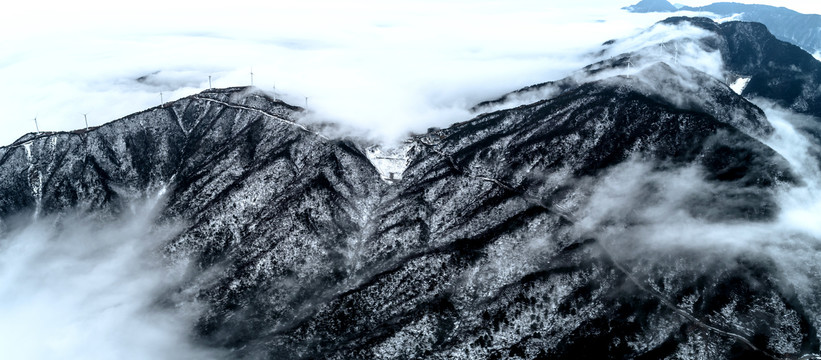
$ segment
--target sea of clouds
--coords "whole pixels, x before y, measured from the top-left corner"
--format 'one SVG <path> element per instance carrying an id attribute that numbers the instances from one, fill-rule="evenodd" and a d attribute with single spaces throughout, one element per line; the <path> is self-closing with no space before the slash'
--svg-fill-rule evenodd
<path id="1" fill-rule="evenodd" d="M 0 144 L 7 144 L 35 128 L 35 116 L 42 130 L 70 130 L 84 127 L 84 113 L 92 127 L 161 103 L 179 98 L 207 89 L 209 75 L 213 87 L 250 85 L 253 70 L 255 87 L 279 93 L 283 99 L 301 107 L 307 101 L 312 120 L 343 123 L 380 141 L 389 142 L 404 137 L 408 132 L 470 119 L 469 107 L 520 87 L 561 78 L 590 62 L 587 55 L 605 40 L 633 35 L 670 14 L 631 14 L 619 9 L 636 1 L 589 0 L 568 2 L 523 0 L 505 1 L 428 0 L 383 2 L 362 0 L 341 3 L 326 0 L 260 2 L 243 0 L 231 2 L 151 0 L 115 5 L 97 0 L 21 3 L 0 13 L 0 106 L 3 110 Z M 821 5 L 814 1 L 744 0 L 790 7 L 803 12 L 821 12 Z M 698 0 L 687 5 L 704 5 L 710 1 Z"/>
<path id="2" fill-rule="evenodd" d="M 0 143 L 7 144 L 35 128 L 36 116 L 41 130 L 70 130 L 84 127 L 84 113 L 92 127 L 159 104 L 176 99 L 207 89 L 209 75 L 213 87 L 243 86 L 251 83 L 263 90 L 275 92 L 286 101 L 303 107 L 307 101 L 311 120 L 340 123 L 386 143 L 432 126 L 444 126 L 473 117 L 467 109 L 477 103 L 534 83 L 558 79 L 591 61 L 588 55 L 604 41 L 634 34 L 668 15 L 664 14 L 631 14 L 619 9 L 632 1 L 587 0 L 578 2 L 510 1 L 371 1 L 337 2 L 314 0 L 302 2 L 171 2 L 149 1 L 114 7 L 108 4 L 76 2 L 11 10 L 0 15 L 0 49 L 0 105 L 4 110 Z"/>

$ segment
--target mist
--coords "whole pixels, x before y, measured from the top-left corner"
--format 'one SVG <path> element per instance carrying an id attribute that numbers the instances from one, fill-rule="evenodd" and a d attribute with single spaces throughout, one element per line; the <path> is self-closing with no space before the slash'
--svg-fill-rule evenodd
<path id="1" fill-rule="evenodd" d="M 658 249 L 681 248 L 697 248 L 707 250 L 758 251 L 773 245 L 794 245 L 795 241 L 805 242 L 809 245 L 821 245 L 821 227 L 815 219 L 821 210 L 821 145 L 807 132 L 821 130 L 817 119 L 806 115 L 797 114 L 765 100 L 753 99 L 765 112 L 775 131 L 769 137 L 758 139 L 774 150 L 789 164 L 790 170 L 797 178 L 796 183 L 782 183 L 777 185 L 775 196 L 779 209 L 777 217 L 771 221 L 724 221 L 712 219 L 685 210 L 695 195 L 727 192 L 729 185 L 706 180 L 707 175 L 699 165 L 693 164 L 673 170 L 659 170 L 657 164 L 633 158 L 608 170 L 597 182 L 588 196 L 589 201 L 579 211 L 580 222 L 577 226 L 580 233 L 600 232 L 605 239 L 616 235 L 638 240 Z M 628 229 L 623 224 L 632 224 Z"/>
<path id="2" fill-rule="evenodd" d="M 142 359 L 218 358 L 219 353 L 195 345 L 191 332 L 198 308 L 194 302 L 174 297 L 172 289 L 179 284 L 182 270 L 163 260 L 158 249 L 179 231 L 173 225 L 155 226 L 156 201 L 137 203 L 119 219 L 109 221 L 107 216 L 80 213 L 33 220 L 23 227 L 7 233 L 0 240 L 0 320 L 0 357 L 6 359 Z"/>
<path id="3" fill-rule="evenodd" d="M 333 122 L 379 141 L 391 142 L 432 126 L 442 127 L 474 117 L 467 109 L 479 102 L 531 84 L 561 78 L 589 63 L 589 55 L 604 41 L 634 34 L 668 15 L 664 14 L 633 14 L 619 9 L 633 1 L 586 0 L 570 4 L 524 0 L 506 2 L 450 1 L 353 2 L 342 4 L 328 1 L 290 2 L 237 2 L 227 5 L 204 2 L 142 2 L 115 9 L 105 4 L 82 2 L 56 5 L 45 10 L 24 4 L 1 14 L 0 31 L 12 35 L 0 39 L 4 51 L 0 55 L 0 104 L 4 110 L 0 143 L 6 144 L 35 129 L 34 117 L 43 131 L 70 130 L 85 127 L 83 114 L 88 114 L 89 126 L 95 126 L 159 104 L 161 100 L 170 101 L 207 89 L 210 75 L 212 87 L 250 86 L 253 71 L 253 85 L 297 106 L 308 106 L 310 122 Z"/>
<path id="4" fill-rule="evenodd" d="M 716 82 L 728 77 L 719 51 L 702 46 L 703 40 L 717 36 L 710 31 L 694 26 L 687 22 L 674 25 L 657 23 L 648 28 L 626 37 L 612 40 L 593 54 L 588 54 L 587 61 L 593 64 L 588 68 L 574 71 L 560 81 L 553 83 L 547 83 L 508 95 L 504 99 L 478 108 L 477 112 L 488 112 L 511 108 L 553 98 L 561 93 L 561 87 L 569 84 L 580 84 L 598 81 L 618 82 L 631 81 L 630 86 L 644 93 L 660 96 L 675 106 L 691 110 L 694 105 L 701 108 L 709 108 L 715 106 L 704 106 L 705 101 L 709 101 L 710 96 L 708 92 L 701 88 L 696 78 L 712 77 L 711 81 Z M 659 64 L 665 64 L 663 69 Z"/>
<path id="5" fill-rule="evenodd" d="M 810 312 L 815 326 L 821 326 L 821 305 L 817 298 L 819 287 L 817 280 L 821 275 L 821 226 L 817 220 L 821 205 L 821 147 L 814 135 L 821 129 L 817 118 L 795 113 L 766 100 L 752 99 L 765 113 L 774 130 L 771 135 L 759 138 L 789 164 L 796 181 L 777 184 L 773 195 L 779 209 L 773 219 L 749 220 L 736 216 L 725 217 L 724 209 L 711 206 L 692 206 L 715 196 L 734 190 L 730 184 L 707 180 L 708 176 L 700 165 L 694 164 L 673 169 L 661 170 L 658 164 L 635 157 L 606 171 L 604 175 L 592 180 L 595 184 L 589 188 L 586 199 L 575 211 L 578 221 L 573 228 L 579 238 L 594 238 L 600 241 L 616 260 L 628 264 L 645 263 L 678 257 L 697 258 L 703 264 L 732 263 L 741 259 L 756 259 L 774 266 L 775 276 L 785 280 L 783 286 L 796 296 Z"/>

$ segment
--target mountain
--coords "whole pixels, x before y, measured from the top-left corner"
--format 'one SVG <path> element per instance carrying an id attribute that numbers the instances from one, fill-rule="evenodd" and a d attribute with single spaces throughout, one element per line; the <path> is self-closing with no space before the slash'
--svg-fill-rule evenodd
<path id="1" fill-rule="evenodd" d="M 821 53 L 821 15 L 815 14 L 803 14 L 786 8 L 766 5 L 734 3 L 730 2 L 720 2 L 698 7 L 690 7 L 686 6 L 678 9 L 665 0 L 659 0 L 651 2 L 642 1 L 635 5 L 623 8 L 628 11 L 642 13 L 651 12 L 700 11 L 713 13 L 723 17 L 735 16 L 734 20 L 763 23 L 778 39 L 797 45 L 810 53 Z"/>
<path id="2" fill-rule="evenodd" d="M 645 13 L 650 12 L 674 12 L 678 10 L 678 8 L 672 4 L 665 0 L 643 0 L 638 3 L 634 5 L 622 8 L 631 12 Z"/>
<path id="3" fill-rule="evenodd" d="M 718 109 L 724 107 L 724 113 L 735 112 L 738 106 L 727 101 L 742 101 L 734 98 L 714 98 L 716 91 L 703 92 L 704 88 L 722 87 L 741 79 L 747 80 L 740 94 L 747 98 L 759 97 L 769 99 L 796 112 L 821 117 L 821 93 L 813 90 L 821 86 L 821 62 L 795 45 L 776 39 L 763 24 L 737 21 L 718 23 L 706 18 L 672 17 L 660 22 L 655 26 L 677 26 L 686 23 L 708 33 L 695 41 L 672 41 L 661 44 L 653 44 L 638 52 L 621 53 L 588 66 L 568 78 L 534 85 L 506 94 L 499 98 L 478 104 L 473 110 L 477 112 L 495 109 L 504 104 L 521 99 L 528 101 L 544 96 L 551 96 L 573 88 L 579 84 L 608 75 L 615 70 L 638 69 L 644 64 L 651 64 L 659 60 L 675 62 L 674 57 L 683 56 L 684 51 L 673 53 L 675 47 L 693 46 L 699 53 L 695 57 L 717 54 L 721 57 L 722 67 L 719 81 L 714 80 L 712 76 L 704 76 L 699 80 L 701 87 L 696 90 L 680 88 L 669 96 L 678 97 L 682 94 L 689 94 L 691 103 L 702 102 L 695 107 Z M 603 46 L 602 55 L 615 45 L 613 41 L 609 41 Z M 743 118 L 750 118 L 754 115 L 747 114 Z M 650 84 L 661 84 L 659 80 Z"/>
<path id="4" fill-rule="evenodd" d="M 761 24 L 735 23 L 716 24 L 706 19 L 672 18 L 659 25 L 681 24 L 701 29 L 713 35 L 685 42 L 720 55 L 730 69 L 725 79 L 675 61 L 659 61 L 640 51 L 609 57 L 581 70 L 578 76 L 521 90 L 540 96 L 534 101 L 505 108 L 514 94 L 476 107 L 489 110 L 466 122 L 412 136 L 400 151 L 406 160 L 400 178 L 387 181 L 370 157 L 372 144 L 354 139 L 331 139 L 301 120 L 303 109 L 278 101 L 252 88 L 213 89 L 85 131 L 26 135 L 0 151 L 0 232 L 10 233 L 32 219 L 79 211 L 94 214 L 102 221 L 127 211 L 131 199 L 165 194 L 156 222 L 182 224 L 177 234 L 160 249 L 168 260 L 192 264 L 183 281 L 157 296 L 159 303 L 197 303 L 202 309 L 191 328 L 197 344 L 230 351 L 230 358 L 319 359 L 430 358 L 468 359 L 627 358 L 785 358 L 820 352 L 821 301 L 816 283 L 798 283 L 772 259 L 757 253 L 712 252 L 685 246 L 648 246 L 646 242 L 661 235 L 657 223 L 688 227 L 744 224 L 758 228 L 779 221 L 781 189 L 803 183 L 786 159 L 762 140 L 775 132 L 763 110 L 743 96 L 768 98 L 801 113 L 819 116 L 817 94 L 810 91 L 786 92 L 766 87 L 788 82 L 810 88 L 818 83 L 817 64 L 798 48 L 774 39 Z M 681 232 L 687 243 L 711 243 L 709 232 Z M 741 97 L 726 84 L 734 77 L 751 77 Z M 604 45 L 603 54 L 619 43 Z"/>

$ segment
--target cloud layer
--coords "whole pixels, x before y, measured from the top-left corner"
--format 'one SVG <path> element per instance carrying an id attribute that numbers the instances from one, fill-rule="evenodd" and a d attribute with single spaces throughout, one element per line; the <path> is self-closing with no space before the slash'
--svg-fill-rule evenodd
<path id="1" fill-rule="evenodd" d="M 560 78 L 589 62 L 586 55 L 605 40 L 633 34 L 663 18 L 664 14 L 630 14 L 618 9 L 631 1 L 590 0 L 571 4 L 525 0 L 507 2 L 451 1 L 349 2 L 238 2 L 228 6 L 206 2 L 141 2 L 122 9 L 94 3 L 58 4 L 43 11 L 31 8 L 3 13 L 0 28 L 5 34 L 21 34 L 1 39 L 0 72 L 0 104 L 4 110 L 0 143 L 6 144 L 34 129 L 35 116 L 43 130 L 66 130 L 84 127 L 82 114 L 87 113 L 92 126 L 159 104 L 161 91 L 166 102 L 207 88 L 209 74 L 214 87 L 249 85 L 254 72 L 254 85 L 264 90 L 275 91 L 292 104 L 304 105 L 307 97 L 312 120 L 340 122 L 368 132 L 376 139 L 395 140 L 410 131 L 423 131 L 430 126 L 442 126 L 471 118 L 466 109 L 479 102 L 526 85 Z"/>

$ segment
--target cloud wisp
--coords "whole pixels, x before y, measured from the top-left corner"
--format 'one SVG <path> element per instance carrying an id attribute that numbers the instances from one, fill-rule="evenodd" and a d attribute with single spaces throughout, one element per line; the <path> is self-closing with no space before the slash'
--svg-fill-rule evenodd
<path id="1" fill-rule="evenodd" d="M 725 213 L 707 206 L 692 206 L 700 201 L 710 203 L 714 197 L 734 191 L 728 185 L 708 180 L 703 168 L 697 165 L 671 170 L 660 170 L 653 164 L 634 159 L 611 169 L 592 186 L 586 203 L 580 207 L 575 232 L 601 240 L 618 259 L 634 263 L 670 258 L 658 255 L 686 256 L 696 253 L 703 263 L 733 262 L 740 258 L 766 259 L 765 263 L 773 264 L 778 277 L 784 279 L 784 286 L 794 293 L 813 316 L 814 326 L 821 326 L 821 305 L 817 297 L 819 287 L 816 280 L 821 274 L 821 228 L 816 220 L 821 208 L 821 144 L 809 134 L 819 131 L 817 119 L 794 113 L 764 100 L 752 99 L 764 111 L 774 130 L 772 134 L 760 139 L 788 163 L 798 182 L 777 184 L 773 194 L 779 210 L 771 220 L 745 220 L 743 216 L 724 217 Z M 731 201 L 745 201 L 745 196 L 725 198 Z"/>
<path id="2" fill-rule="evenodd" d="M 117 220 L 101 222 L 89 214 L 37 219 L 20 229 L 7 233 L 0 241 L 0 329 L 0 357 L 10 359 L 24 358 L 29 359 L 142 359 L 217 358 L 218 353 L 198 346 L 191 339 L 192 324 L 196 315 L 196 304 L 181 302 L 175 307 L 160 301 L 180 279 L 183 269 L 177 269 L 163 261 L 158 250 L 177 231 L 172 227 L 155 226 L 154 207 L 150 203 L 132 206 L 132 212 Z"/>
<path id="3" fill-rule="evenodd" d="M 630 86 L 644 93 L 661 96 L 678 107 L 689 108 L 696 104 L 703 102 L 705 97 L 702 80 L 711 76 L 710 83 L 717 83 L 725 81 L 731 77 L 725 69 L 720 52 L 704 45 L 709 38 L 718 36 L 716 34 L 686 22 L 675 24 L 657 23 L 647 29 L 626 37 L 609 41 L 594 54 L 589 55 L 588 59 L 592 64 L 574 72 L 564 79 L 530 87 L 505 96 L 502 101 L 495 101 L 478 107 L 478 112 L 487 112 L 510 108 L 554 97 L 562 92 L 565 87 L 597 81 L 622 82 L 626 79 L 631 82 Z M 675 84 L 667 84 L 670 80 Z"/>

